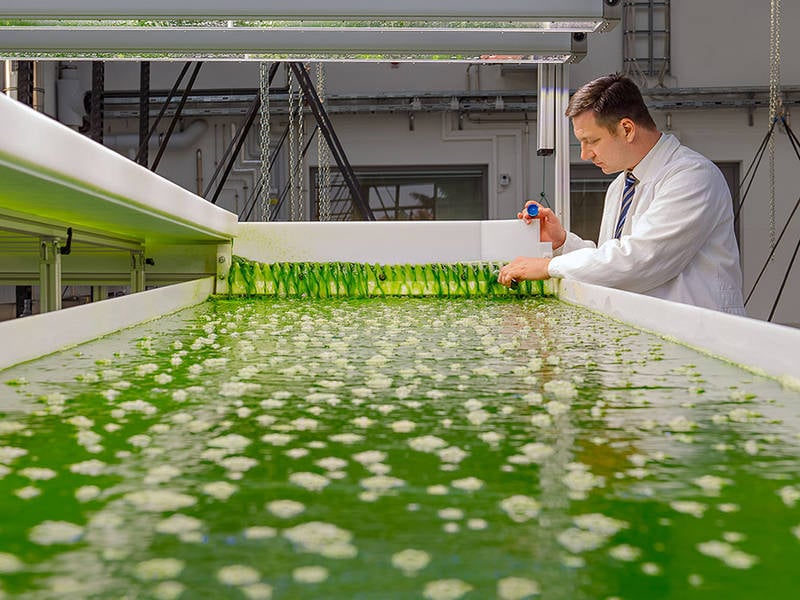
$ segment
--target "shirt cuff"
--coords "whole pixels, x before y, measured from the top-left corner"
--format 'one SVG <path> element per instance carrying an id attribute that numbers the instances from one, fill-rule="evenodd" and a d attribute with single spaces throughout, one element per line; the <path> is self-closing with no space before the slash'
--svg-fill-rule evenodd
<path id="1" fill-rule="evenodd" d="M 562 278 L 563 276 L 562 272 L 559 270 L 558 266 L 561 261 L 558 256 L 554 256 L 554 257 L 550 259 L 547 269 L 549 277 L 554 278 Z"/>

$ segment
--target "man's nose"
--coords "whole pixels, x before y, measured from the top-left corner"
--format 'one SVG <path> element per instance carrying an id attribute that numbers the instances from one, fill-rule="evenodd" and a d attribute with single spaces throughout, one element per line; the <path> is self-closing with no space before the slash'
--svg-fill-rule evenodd
<path id="1" fill-rule="evenodd" d="M 594 153 L 583 145 L 581 145 L 581 159 L 587 161 L 592 159 L 594 155 Z"/>

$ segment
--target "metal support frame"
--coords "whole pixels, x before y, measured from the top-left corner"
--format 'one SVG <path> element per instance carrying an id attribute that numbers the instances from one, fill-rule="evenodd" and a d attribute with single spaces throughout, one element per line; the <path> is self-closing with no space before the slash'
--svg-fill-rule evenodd
<path id="1" fill-rule="evenodd" d="M 232 243 L 217 245 L 216 266 L 215 289 L 216 294 L 228 294 L 228 276 L 232 260 Z"/>
<path id="2" fill-rule="evenodd" d="M 34 73 L 34 63 L 31 61 L 17 61 L 16 66 L 17 78 L 15 91 L 11 89 L 11 80 L 5 82 L 9 95 L 15 98 L 20 102 L 29 106 L 33 106 Z M 32 286 L 16 286 L 16 316 L 25 316 L 31 313 L 32 295 Z M 11 74 L 10 69 L 5 76 L 10 79 Z"/>
<path id="3" fill-rule="evenodd" d="M 41 237 L 40 242 L 40 255 L 39 259 L 40 275 L 40 312 L 43 313 L 61 309 L 61 240 L 53 237 Z"/>
<path id="4" fill-rule="evenodd" d="M 145 255 L 144 250 L 137 250 L 135 251 L 131 251 L 131 274 L 130 283 L 131 293 L 141 292 L 145 290 Z"/>
<path id="5" fill-rule="evenodd" d="M 139 129 L 139 148 L 142 149 L 137 153 L 136 162 L 147 167 L 149 160 L 148 152 L 149 132 L 149 113 L 150 91 L 150 61 L 142 61 L 140 64 Z"/>
<path id="6" fill-rule="evenodd" d="M 167 109 L 179 86 L 190 66 L 191 62 L 187 61 L 181 71 L 172 88 L 166 98 L 156 118 L 143 139 L 140 139 L 140 143 L 135 160 L 137 163 L 147 165 L 147 161 L 142 162 L 142 158 L 147 156 L 149 141 L 167 110 Z"/>
<path id="7" fill-rule="evenodd" d="M 365 220 L 374 221 L 375 217 L 368 203 L 363 196 L 361 188 L 339 140 L 334 131 L 326 110 L 319 97 L 308 73 L 302 63 L 291 62 L 290 68 L 298 81 L 313 113 L 333 157 L 345 180 L 354 202 Z"/>
<path id="8" fill-rule="evenodd" d="M 107 286 L 99 285 L 91 285 L 91 301 L 96 302 L 100 301 L 106 298 L 107 292 Z"/>
<path id="9" fill-rule="evenodd" d="M 535 112 L 537 108 L 537 87 L 499 92 L 489 91 L 445 90 L 425 93 L 416 91 L 377 92 L 373 94 L 330 94 L 325 97 L 326 110 L 329 115 L 342 114 L 354 114 L 402 113 L 408 110 L 410 102 L 417 98 L 424 113 L 459 112 L 472 114 L 497 112 L 496 100 L 498 96 L 503 99 L 503 114 L 521 114 Z M 702 110 L 731 110 L 752 111 L 769 107 L 768 86 L 751 87 L 667 88 L 642 89 L 642 93 L 650 109 L 658 111 Z M 234 117 L 244 115 L 258 92 L 255 88 L 194 89 L 181 113 L 186 117 Z M 109 90 L 104 94 L 105 118 L 138 119 L 139 90 Z M 270 114 L 283 116 L 288 113 L 286 91 L 271 87 Z M 800 108 L 800 86 L 782 85 L 783 107 Z M 161 109 L 168 100 L 168 90 L 152 90 L 150 100 L 153 109 Z M 170 98 L 166 114 L 174 110 L 175 102 Z"/>
<path id="10" fill-rule="evenodd" d="M 570 227 L 570 126 L 569 120 L 564 116 L 569 99 L 569 85 L 568 68 L 563 65 L 554 65 L 555 69 L 554 91 L 555 121 L 555 202 L 556 212 L 564 227 L 569 231 Z"/>
<path id="11" fill-rule="evenodd" d="M 184 91 L 178 106 L 174 114 L 162 141 L 152 166 L 151 171 L 155 172 L 165 151 L 175 127 L 181 115 L 181 113 L 189 95 L 198 75 L 203 63 L 202 61 L 198 61 L 195 65 L 195 67 Z"/>
<path id="12" fill-rule="evenodd" d="M 33 106 L 34 74 L 34 61 L 21 60 L 17 62 L 17 78 L 16 99 L 20 102 L 28 106 Z"/>
<path id="13" fill-rule="evenodd" d="M 101 144 L 103 143 L 104 113 L 103 93 L 104 89 L 104 63 L 101 61 L 92 61 L 92 85 L 90 93 L 90 112 L 88 136 L 93 140 Z"/>
<path id="14" fill-rule="evenodd" d="M 623 57 L 624 73 L 631 75 L 639 75 L 645 77 L 657 77 L 660 82 L 671 73 L 671 53 L 670 0 L 623 0 Z"/>

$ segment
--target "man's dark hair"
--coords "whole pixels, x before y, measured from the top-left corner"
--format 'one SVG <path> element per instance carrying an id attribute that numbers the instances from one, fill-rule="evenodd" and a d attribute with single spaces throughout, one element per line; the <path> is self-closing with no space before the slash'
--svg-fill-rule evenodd
<path id="1" fill-rule="evenodd" d="M 571 118 L 589 110 L 593 111 L 598 123 L 614 133 L 620 120 L 624 118 L 629 118 L 638 126 L 653 130 L 657 128 L 645 104 L 639 89 L 633 81 L 621 74 L 611 74 L 596 79 L 587 83 L 577 90 L 570 99 L 565 113 L 567 117 Z"/>

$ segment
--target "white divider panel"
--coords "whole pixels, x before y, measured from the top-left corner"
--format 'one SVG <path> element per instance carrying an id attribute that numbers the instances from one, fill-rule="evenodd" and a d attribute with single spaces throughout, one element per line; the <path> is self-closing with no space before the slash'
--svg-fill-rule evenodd
<path id="1" fill-rule="evenodd" d="M 481 221 L 481 261 L 507 262 L 518 256 L 539 257 L 550 257 L 552 253 L 552 244 L 540 242 L 538 221 L 527 226 L 521 219 L 509 220 Z"/>
<path id="2" fill-rule="evenodd" d="M 518 220 L 499 221 L 451 221 L 319 222 L 240 223 L 232 253 L 246 258 L 263 262 L 364 262 L 384 264 L 401 264 L 450 263 L 480 261 L 508 261 L 519 255 L 543 256 L 550 244 L 540 244 L 538 228 L 526 225 Z"/>
<path id="3" fill-rule="evenodd" d="M 749 368 L 759 369 L 768 374 L 783 379 L 784 383 L 796 386 L 800 384 L 800 330 L 749 318 L 731 315 L 708 309 L 677 303 L 629 292 L 582 283 L 570 280 L 561 280 L 558 288 L 558 297 L 562 300 L 592 309 L 640 328 L 675 338 L 682 343 Z"/>
<path id="4" fill-rule="evenodd" d="M 197 280 L 52 312 L 0 322 L 0 370 L 7 367 L 70 347 L 202 302 L 214 291 L 213 277 Z"/>

